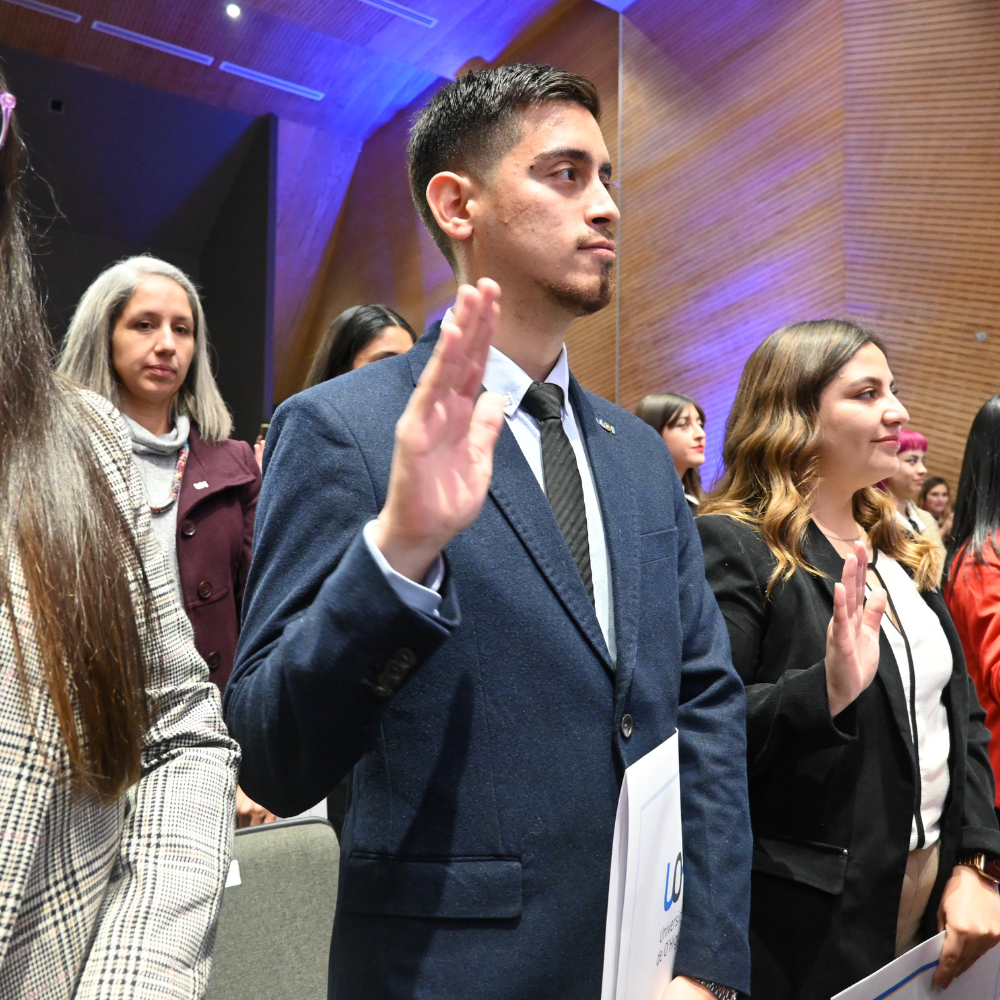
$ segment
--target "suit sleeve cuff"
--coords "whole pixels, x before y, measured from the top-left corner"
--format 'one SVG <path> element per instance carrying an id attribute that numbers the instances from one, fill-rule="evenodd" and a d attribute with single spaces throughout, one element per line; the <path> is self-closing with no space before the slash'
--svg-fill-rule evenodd
<path id="1" fill-rule="evenodd" d="M 789 755 L 799 756 L 852 743 L 857 739 L 857 702 L 848 706 L 835 719 L 831 718 L 826 683 L 825 661 L 821 661 L 808 668 L 787 670 L 776 684 L 751 685 L 747 687 L 748 722 L 747 727 L 751 761 L 755 769 L 765 765 L 776 754 L 785 759 Z"/>
<path id="2" fill-rule="evenodd" d="M 445 566 L 443 558 L 440 554 L 430 568 L 422 584 L 416 583 L 393 569 L 372 539 L 373 527 L 375 523 L 375 518 L 366 524 L 363 530 L 364 541 L 371 556 L 392 589 L 404 604 L 413 609 L 435 617 L 440 617 L 441 596 L 440 591 L 445 576 Z"/>

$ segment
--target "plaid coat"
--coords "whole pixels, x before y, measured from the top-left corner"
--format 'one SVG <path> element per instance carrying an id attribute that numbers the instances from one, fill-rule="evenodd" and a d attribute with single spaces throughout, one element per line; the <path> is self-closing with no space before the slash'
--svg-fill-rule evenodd
<path id="1" fill-rule="evenodd" d="M 150 692 L 158 709 L 143 748 L 141 780 L 115 802 L 103 805 L 89 794 L 75 794 L 65 779 L 68 757 L 31 635 L 30 616 L 19 565 L 12 566 L 14 613 L 22 636 L 29 695 L 26 701 L 17 673 L 9 615 L 0 613 L 0 997 L 48 1000 L 67 998 L 198 998 L 205 992 L 217 917 L 230 854 L 239 748 L 228 735 L 221 714 L 220 697 L 194 647 L 190 624 L 175 598 L 169 570 L 150 533 L 149 512 L 133 466 L 128 436 L 114 408 L 102 398 L 84 393 L 95 411 L 92 444 L 121 508 L 141 539 L 146 570 L 160 621 L 163 657 L 154 667 Z"/>

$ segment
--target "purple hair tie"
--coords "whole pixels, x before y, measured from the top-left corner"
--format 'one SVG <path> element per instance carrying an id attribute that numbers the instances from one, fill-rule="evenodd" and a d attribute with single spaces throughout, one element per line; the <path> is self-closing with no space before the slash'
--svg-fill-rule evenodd
<path id="1" fill-rule="evenodd" d="M 2 112 L 2 127 L 0 127 L 0 150 L 3 149 L 7 137 L 11 115 L 16 105 L 16 99 L 14 95 L 8 92 L 0 92 L 0 112 Z"/>

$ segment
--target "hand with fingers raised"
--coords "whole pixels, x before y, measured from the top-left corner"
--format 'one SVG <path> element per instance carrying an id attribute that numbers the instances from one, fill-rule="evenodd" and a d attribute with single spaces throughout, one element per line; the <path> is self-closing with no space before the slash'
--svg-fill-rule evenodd
<path id="1" fill-rule="evenodd" d="M 375 525 L 373 540 L 394 570 L 415 581 L 421 581 L 447 543 L 477 518 L 491 481 L 494 449 L 504 421 L 503 404 L 498 394 L 481 391 L 486 360 L 499 315 L 500 287 L 490 279 L 480 279 L 476 286 L 460 286 L 452 320 L 442 324 L 438 342 L 398 423 L 386 503 Z"/>
<path id="2" fill-rule="evenodd" d="M 858 541 L 853 552 L 846 557 L 841 581 L 835 584 L 833 613 L 827 632 L 825 665 L 827 688 L 831 716 L 835 717 L 855 701 L 873 680 L 878 667 L 880 625 L 887 601 L 886 591 L 874 587 L 866 604 L 865 596 L 868 556 L 865 546 Z"/>

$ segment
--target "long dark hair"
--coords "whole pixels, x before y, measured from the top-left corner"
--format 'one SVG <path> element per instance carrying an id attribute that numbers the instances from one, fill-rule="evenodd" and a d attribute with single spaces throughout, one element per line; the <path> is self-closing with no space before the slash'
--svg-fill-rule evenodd
<path id="1" fill-rule="evenodd" d="M 664 428 L 674 428 L 688 406 L 694 406 L 704 428 L 705 422 L 705 414 L 703 409 L 692 397 L 678 393 L 668 392 L 657 394 L 651 394 L 644 397 L 636 407 L 635 414 L 662 435 Z M 681 479 L 685 491 L 700 502 L 704 494 L 699 468 L 693 467 L 685 471 Z"/>
<path id="2" fill-rule="evenodd" d="M 140 777 L 140 752 L 150 716 L 147 686 L 149 650 L 144 647 L 140 622 L 152 623 L 150 599 L 137 544 L 94 451 L 90 438 L 100 433 L 99 418 L 77 390 L 52 371 L 52 349 L 34 284 L 21 182 L 27 157 L 14 117 L 0 159 L 0 604 L 12 630 L 17 668 L 32 719 L 35 694 L 28 679 L 26 653 L 32 648 L 39 661 L 68 752 L 70 779 L 109 802 Z M 28 603 L 20 596 L 22 575 Z M 0 91 L 7 88 L 0 74 Z"/>
<path id="3" fill-rule="evenodd" d="M 953 577 L 958 566 L 971 555 L 976 564 L 982 565 L 985 561 L 984 551 L 987 545 L 1000 557 L 997 535 L 1000 530 L 1000 393 L 990 398 L 980 409 L 973 421 L 967 440 L 954 509 L 954 522 L 948 555 L 949 575 Z"/>
<path id="4" fill-rule="evenodd" d="M 812 516 L 810 497 L 818 482 L 818 452 L 823 436 L 818 413 L 821 393 L 859 350 L 870 343 L 885 353 L 884 346 L 875 335 L 846 320 L 807 321 L 780 328 L 753 351 L 745 366 L 728 420 L 723 450 L 725 469 L 719 483 L 700 509 L 699 514 L 723 514 L 758 526 L 777 563 L 768 584 L 768 594 L 778 582 L 788 579 L 798 568 L 819 576 L 804 555 L 803 544 Z M 930 590 L 938 585 L 941 567 L 940 547 L 923 536 L 909 534 L 899 523 L 893 501 L 874 485 L 858 490 L 853 497 L 853 516 L 868 533 L 873 546 L 907 566 L 919 590 Z"/>
<path id="5" fill-rule="evenodd" d="M 413 342 L 417 341 L 417 335 L 408 322 L 396 311 L 382 304 L 365 304 L 352 307 L 344 311 L 333 321 L 324 334 L 307 376 L 304 388 L 308 388 L 350 371 L 358 354 L 374 340 L 383 330 L 393 326 L 400 327 L 408 332 Z"/>

